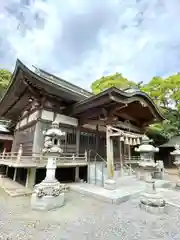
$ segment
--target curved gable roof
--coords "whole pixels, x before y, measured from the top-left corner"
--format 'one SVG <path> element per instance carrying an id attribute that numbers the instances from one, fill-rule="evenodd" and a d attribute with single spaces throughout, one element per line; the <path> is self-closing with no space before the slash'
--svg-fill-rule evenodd
<path id="1" fill-rule="evenodd" d="M 145 100 L 143 101 L 148 105 L 155 116 L 156 116 L 157 120 L 161 121 L 165 119 L 160 111 L 154 102 L 150 97 L 150 96 L 145 93 L 140 91 L 141 90 L 129 91 L 123 91 L 115 87 L 112 87 L 96 95 L 94 95 L 91 97 L 85 99 L 73 105 L 73 113 L 76 114 L 77 114 L 84 111 L 89 108 L 97 106 L 100 101 L 100 99 L 104 98 L 106 96 L 118 96 L 122 103 L 130 103 L 138 100 L 139 101 Z"/>
<path id="2" fill-rule="evenodd" d="M 3 117 L 11 119 L 11 117 L 14 113 L 15 107 L 16 104 L 17 112 L 21 110 L 19 102 L 24 100 L 24 105 L 27 104 L 28 99 L 25 96 L 28 90 L 28 84 L 34 87 L 47 93 L 48 94 L 72 103 L 80 101 L 84 99 L 93 95 L 93 94 L 68 82 L 64 80 L 54 76 L 42 75 L 40 70 L 40 73 L 36 73 L 32 71 L 28 68 L 19 60 L 17 60 L 13 74 L 6 92 L 0 102 L 0 117 Z M 7 114 L 10 110 L 12 114 Z M 25 77 L 28 79 L 26 83 Z"/>

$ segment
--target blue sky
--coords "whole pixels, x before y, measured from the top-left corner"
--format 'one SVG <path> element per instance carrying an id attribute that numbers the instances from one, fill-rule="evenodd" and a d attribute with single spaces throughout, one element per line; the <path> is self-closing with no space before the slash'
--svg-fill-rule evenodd
<path id="1" fill-rule="evenodd" d="M 27 65 L 35 65 L 60 76 L 69 81 L 86 88 L 89 88 L 92 81 L 105 75 L 117 72 L 121 72 L 125 77 L 135 81 L 147 81 L 156 75 L 166 76 L 180 71 L 180 0 L 66 0 L 0 0 L 0 67 L 12 70 L 17 57 Z"/>

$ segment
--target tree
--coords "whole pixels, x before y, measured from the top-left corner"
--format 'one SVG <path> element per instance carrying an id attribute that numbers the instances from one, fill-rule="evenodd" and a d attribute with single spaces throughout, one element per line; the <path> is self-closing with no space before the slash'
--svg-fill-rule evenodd
<path id="1" fill-rule="evenodd" d="M 4 93 L 7 88 L 8 85 L 11 78 L 11 74 L 12 75 L 9 71 L 4 69 L 0 69 L 0 98 L 2 97 Z"/>
<path id="2" fill-rule="evenodd" d="M 91 88 L 93 92 L 93 93 L 97 94 L 106 89 L 111 88 L 109 87 L 114 87 L 121 88 L 121 89 L 137 85 L 134 82 L 130 81 L 122 76 L 122 74 L 118 73 L 113 74 L 115 75 L 111 75 L 104 77 L 103 77 L 97 80 L 92 83 Z"/>
<path id="3" fill-rule="evenodd" d="M 151 81 L 149 83 L 141 85 L 140 89 L 148 94 L 156 103 L 159 107 L 165 107 L 165 109 L 168 105 L 166 95 L 168 90 L 167 87 L 167 83 L 166 85 L 165 80 L 160 77 L 153 77 Z"/>
<path id="4" fill-rule="evenodd" d="M 140 89 L 148 94 L 149 94 L 158 106 L 164 115 L 166 119 L 166 120 L 161 123 L 152 125 L 151 128 L 153 128 L 160 132 L 164 136 L 168 138 L 169 138 L 175 135 L 179 135 L 180 133 L 180 75 L 178 72 L 178 74 L 167 77 L 169 78 L 163 79 L 160 77 L 154 77 L 149 83 L 145 84 Z"/>

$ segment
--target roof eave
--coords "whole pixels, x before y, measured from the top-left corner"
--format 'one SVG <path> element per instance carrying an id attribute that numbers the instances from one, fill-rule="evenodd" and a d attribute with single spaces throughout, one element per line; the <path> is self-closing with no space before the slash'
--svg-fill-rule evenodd
<path id="1" fill-rule="evenodd" d="M 0 113 L 0 117 L 5 117 L 5 113 L 6 113 L 9 107 L 7 107 L 7 103 L 9 99 L 9 98 L 12 94 L 13 88 L 16 83 L 18 76 L 17 76 L 20 71 L 21 71 L 28 74 L 28 75 L 32 76 L 32 78 L 40 80 L 38 81 L 49 85 L 52 87 L 56 87 L 61 88 L 61 90 L 68 94 L 69 93 L 74 102 L 77 102 L 81 100 L 82 99 L 86 98 L 86 97 L 80 94 L 73 91 L 69 91 L 68 89 L 64 89 L 64 88 L 58 85 L 54 82 L 48 80 L 36 74 L 28 68 L 18 59 L 17 59 L 14 71 L 11 78 L 10 82 L 6 91 L 3 97 L 0 102 L 0 108 L 3 110 L 1 114 Z M 13 104 L 12 102 L 12 106 L 13 108 Z M 14 102 L 15 104 L 15 101 Z"/>
<path id="2" fill-rule="evenodd" d="M 141 98 L 142 98 L 147 102 L 153 107 L 155 116 L 155 121 L 153 122 L 160 122 L 166 119 L 164 117 L 161 113 L 158 108 L 153 101 L 148 95 L 144 93 L 139 91 L 131 93 L 127 93 L 121 90 L 114 87 L 113 87 L 104 91 L 99 94 L 98 94 L 74 104 L 73 108 L 76 115 L 78 112 L 78 106 L 80 111 L 82 111 L 83 108 L 85 110 L 88 103 L 92 103 L 92 102 L 97 100 L 101 98 L 101 97 L 105 97 L 107 94 L 107 96 L 113 93 L 115 93 L 119 94 L 123 97 L 128 98 L 130 98 L 138 96 Z"/>

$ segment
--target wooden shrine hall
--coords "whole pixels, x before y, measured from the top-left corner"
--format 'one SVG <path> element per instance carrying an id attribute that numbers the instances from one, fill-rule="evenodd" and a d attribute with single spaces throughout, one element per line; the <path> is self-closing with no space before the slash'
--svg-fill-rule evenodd
<path id="1" fill-rule="evenodd" d="M 53 121 L 59 122 L 60 129 L 66 133 L 65 137 L 61 142 L 63 152 L 57 160 L 57 178 L 61 181 L 75 181 L 79 179 L 87 180 L 87 172 L 88 162 L 93 161 L 93 157 L 98 154 L 108 162 L 108 151 L 110 151 L 114 162 L 118 161 L 122 163 L 126 156 L 132 157 L 133 149 L 134 146 L 140 144 L 141 138 L 149 124 L 156 122 L 162 121 L 163 117 L 150 97 L 137 89 L 129 89 L 123 90 L 115 88 L 110 88 L 96 95 L 42 70 L 37 68 L 31 70 L 18 60 L 17 61 L 13 75 L 7 90 L 0 103 L 0 118 L 10 120 L 11 126 L 14 130 L 13 142 L 11 152 L 3 152 L 0 157 L 1 171 L 5 171 L 10 178 L 23 184 L 30 188 L 36 183 L 40 182 L 45 176 L 46 157 L 42 155 L 44 140 L 43 132 L 48 129 Z M 107 142 L 107 138 L 110 138 L 113 148 L 106 147 Z M 106 134 L 109 130 L 112 136 Z M 93 153 L 90 158 L 89 152 Z"/>

